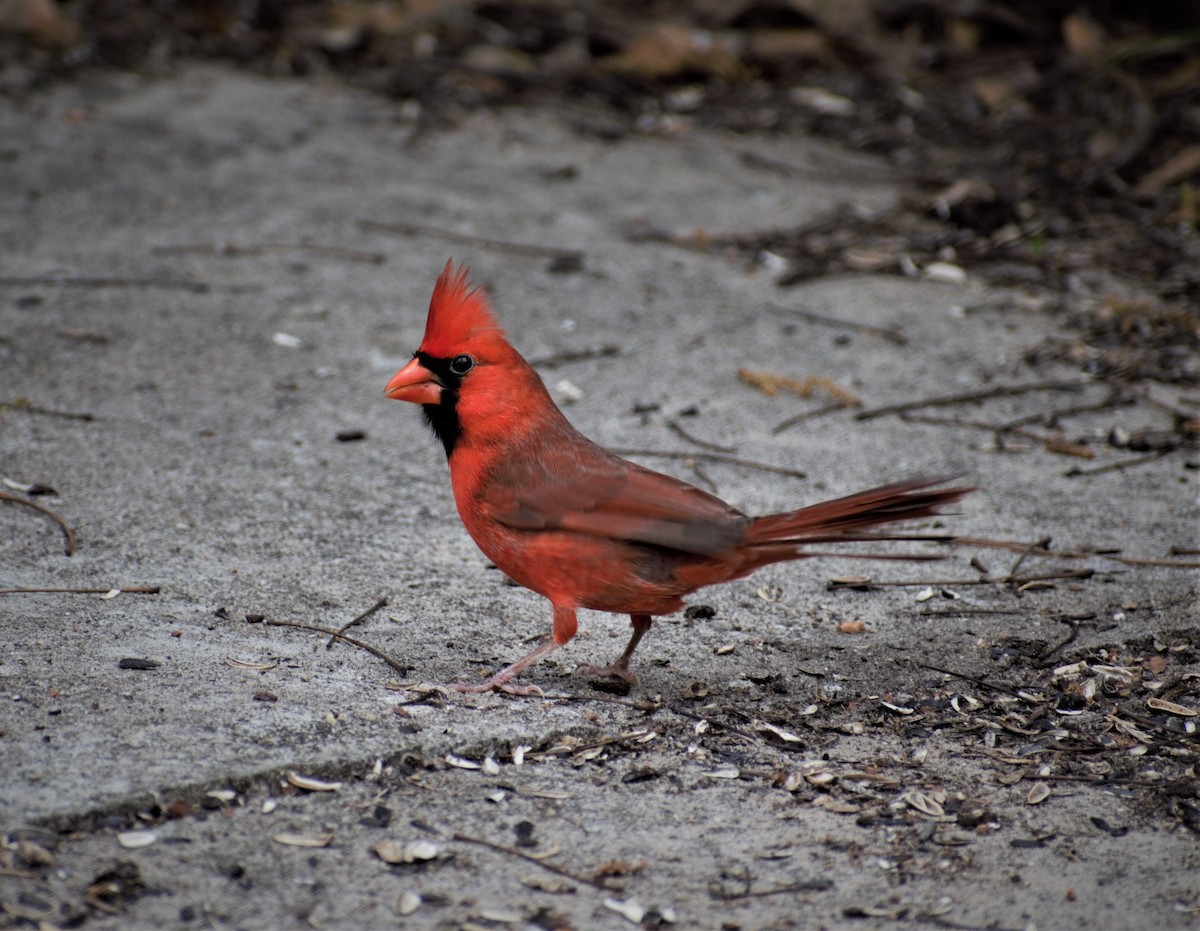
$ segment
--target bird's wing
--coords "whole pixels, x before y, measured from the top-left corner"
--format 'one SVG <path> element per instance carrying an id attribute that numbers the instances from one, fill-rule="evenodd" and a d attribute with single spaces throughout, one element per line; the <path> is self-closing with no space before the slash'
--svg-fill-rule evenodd
<path id="1" fill-rule="evenodd" d="M 655 545 L 689 553 L 711 556 L 724 555 L 743 541 L 752 520 L 712 495 L 682 481 L 631 463 L 588 442 L 554 447 L 548 455 L 512 456 L 493 470 L 480 503 L 489 517 L 510 528 L 526 530 L 561 529 L 613 539 Z"/>

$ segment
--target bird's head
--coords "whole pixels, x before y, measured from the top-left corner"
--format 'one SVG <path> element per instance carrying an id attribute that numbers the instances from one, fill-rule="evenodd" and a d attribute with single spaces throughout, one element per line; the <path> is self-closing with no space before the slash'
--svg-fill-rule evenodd
<path id="1" fill-rule="evenodd" d="M 532 371 L 507 341 L 483 291 L 469 283 L 467 268 L 448 261 L 435 285 L 430 304 L 424 337 L 412 360 L 389 381 L 384 392 L 388 398 L 421 404 L 427 419 L 450 456 L 463 433 L 465 420 L 474 423 L 477 429 L 491 422 L 494 428 L 512 406 L 514 392 Z"/>

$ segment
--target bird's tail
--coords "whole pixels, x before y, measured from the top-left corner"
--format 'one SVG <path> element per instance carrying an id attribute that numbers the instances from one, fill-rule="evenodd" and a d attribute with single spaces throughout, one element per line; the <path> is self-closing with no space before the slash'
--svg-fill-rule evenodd
<path id="1" fill-rule="evenodd" d="M 755 565 L 818 554 L 806 548 L 813 544 L 877 541 L 929 540 L 951 540 L 950 536 L 911 535 L 867 532 L 869 528 L 888 523 L 934 517 L 940 513 L 940 508 L 956 502 L 976 488 L 969 486 L 938 488 L 952 479 L 944 477 L 936 479 L 920 479 L 890 484 L 789 512 L 756 518 L 748 531 L 744 546 L 754 557 Z M 850 553 L 830 554 L 866 558 L 931 558 L 926 556 Z"/>

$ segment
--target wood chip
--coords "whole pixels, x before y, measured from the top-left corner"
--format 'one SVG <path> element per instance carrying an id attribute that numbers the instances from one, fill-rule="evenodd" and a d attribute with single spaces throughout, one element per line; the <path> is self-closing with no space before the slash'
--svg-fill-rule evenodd
<path id="1" fill-rule="evenodd" d="M 316 835 L 293 833 L 283 833 L 275 835 L 271 838 L 281 845 L 312 848 L 320 848 L 329 846 L 335 837 L 332 832 Z"/>
<path id="2" fill-rule="evenodd" d="M 565 800 L 575 797 L 572 793 L 556 790 L 547 790 L 518 787 L 517 794 L 525 797 L 540 798 L 556 800 Z"/>
<path id="3" fill-rule="evenodd" d="M 316 778 L 303 775 L 295 771 L 287 771 L 286 780 L 290 785 L 303 790 L 315 792 L 331 792 L 340 790 L 342 783 L 321 780 Z"/>
<path id="4" fill-rule="evenodd" d="M 783 729 L 775 725 L 764 721 L 756 720 L 751 724 L 758 732 L 763 733 L 775 738 L 780 741 L 787 743 L 802 743 L 803 739 L 794 733 Z"/>
<path id="5" fill-rule="evenodd" d="M 606 898 L 603 903 L 605 907 L 621 915 L 633 924 L 640 924 L 646 913 L 646 909 L 633 899 L 625 902 L 611 898 Z"/>
<path id="6" fill-rule="evenodd" d="M 115 836 L 119 845 L 127 849 L 138 849 L 146 847 L 156 842 L 157 836 L 153 831 L 145 830 L 132 830 L 119 833 Z"/>
<path id="7" fill-rule="evenodd" d="M 377 843 L 371 850 L 382 860 L 390 864 L 408 864 L 436 859 L 441 854 L 441 848 L 436 844 L 427 840 L 422 840 L 404 843 L 385 839 Z"/>

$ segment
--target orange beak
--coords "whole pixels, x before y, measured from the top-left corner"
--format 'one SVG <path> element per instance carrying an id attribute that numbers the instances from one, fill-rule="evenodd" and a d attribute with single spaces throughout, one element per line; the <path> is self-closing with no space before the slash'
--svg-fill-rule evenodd
<path id="1" fill-rule="evenodd" d="M 420 364 L 419 360 L 414 358 L 392 378 L 386 386 L 385 393 L 388 398 L 420 404 L 439 404 L 443 387 L 435 374 Z"/>

